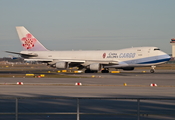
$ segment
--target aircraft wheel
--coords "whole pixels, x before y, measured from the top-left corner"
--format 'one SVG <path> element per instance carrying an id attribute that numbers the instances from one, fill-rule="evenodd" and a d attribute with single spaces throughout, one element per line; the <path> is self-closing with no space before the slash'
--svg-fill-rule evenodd
<path id="1" fill-rule="evenodd" d="M 91 71 L 91 73 L 98 73 L 98 71 Z"/>
<path id="2" fill-rule="evenodd" d="M 101 73 L 109 73 L 109 70 L 102 70 Z"/>
<path id="3" fill-rule="evenodd" d="M 85 73 L 98 73 L 98 71 L 93 70 L 95 71 L 88 69 L 87 70 L 86 68 Z"/>
<path id="4" fill-rule="evenodd" d="M 90 73 L 90 71 L 91 70 L 87 69 L 86 68 L 85 73 Z"/>
<path id="5" fill-rule="evenodd" d="M 154 73 L 155 71 L 156 70 L 152 69 L 151 68 L 150 73 Z"/>

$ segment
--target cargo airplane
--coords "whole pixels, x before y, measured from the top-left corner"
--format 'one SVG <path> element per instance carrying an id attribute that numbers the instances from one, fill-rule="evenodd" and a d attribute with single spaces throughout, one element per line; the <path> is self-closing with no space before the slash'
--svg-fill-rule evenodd
<path id="1" fill-rule="evenodd" d="M 117 50 L 102 50 L 72 51 L 51 51 L 45 48 L 25 27 L 22 26 L 16 27 L 17 32 L 23 48 L 24 50 L 20 52 L 17 52 L 5 51 L 9 53 L 17 54 L 24 58 L 25 61 L 38 61 L 43 62 L 52 67 L 59 69 L 67 69 L 71 67 L 76 67 L 79 69 L 85 69 L 85 73 L 90 73 L 99 71 L 103 73 L 107 73 L 109 72 L 109 68 L 113 68 L 127 70 L 134 70 L 135 67 L 151 67 L 150 72 L 153 73 L 155 72 L 155 65 L 161 64 L 166 62 L 170 60 L 170 56 L 167 54 L 161 51 L 159 48 L 155 47 L 135 47 Z"/>

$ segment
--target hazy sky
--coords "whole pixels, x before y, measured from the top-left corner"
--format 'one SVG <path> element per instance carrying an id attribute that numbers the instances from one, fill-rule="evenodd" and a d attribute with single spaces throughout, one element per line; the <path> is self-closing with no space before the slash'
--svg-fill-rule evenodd
<path id="1" fill-rule="evenodd" d="M 17 35 L 15 27 L 18 26 L 24 26 L 47 48 L 51 50 L 81 50 L 118 49 L 130 47 L 147 46 L 156 46 L 165 52 L 171 53 L 171 46 L 169 42 L 171 38 L 175 37 L 175 0 L 0 0 L 0 46 L 0 57 L 8 56 L 9 54 L 2 52 L 7 50 L 10 51 L 14 51 L 18 52 L 22 50 L 21 44 Z"/>

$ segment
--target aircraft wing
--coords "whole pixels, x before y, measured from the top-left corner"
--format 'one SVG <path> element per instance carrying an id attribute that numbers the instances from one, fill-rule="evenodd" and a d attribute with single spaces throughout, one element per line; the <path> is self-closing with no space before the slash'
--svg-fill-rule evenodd
<path id="1" fill-rule="evenodd" d="M 117 63 L 119 64 L 111 64 L 113 65 L 110 64 L 103 67 L 105 68 L 114 68 L 127 67 L 132 67 L 128 65 L 130 64 L 128 64 L 124 62 L 120 61 L 120 62 Z"/>
<path id="2" fill-rule="evenodd" d="M 77 63 L 82 64 L 87 62 L 91 62 L 103 64 L 106 65 L 104 64 L 109 65 L 118 65 L 119 64 L 118 61 L 107 61 L 93 60 L 82 60 L 68 59 L 23 59 L 26 61 L 35 61 L 46 62 L 50 62 L 54 63 L 58 62 L 62 62 Z"/>
<path id="3" fill-rule="evenodd" d="M 67 59 L 61 60 L 57 59 L 60 61 L 69 62 L 73 62 L 77 63 L 75 62 L 80 63 L 84 63 L 86 61 L 84 60 L 77 60 L 69 59 L 65 60 Z"/>
<path id="4" fill-rule="evenodd" d="M 46 62 L 52 62 L 54 60 L 52 59 L 24 59 L 24 61 L 33 61 Z"/>
<path id="5" fill-rule="evenodd" d="M 61 62 L 59 61 L 65 62 L 69 62 L 80 63 L 84 63 L 86 61 L 80 60 L 75 60 L 67 59 L 69 60 L 63 59 L 65 60 L 53 59 L 24 59 L 24 61 L 34 61 L 47 62 L 57 61 Z"/>
<path id="6" fill-rule="evenodd" d="M 86 60 L 83 62 L 88 62 L 93 63 L 94 61 L 94 63 L 107 64 L 114 64 L 118 65 L 119 64 L 118 61 L 116 61 L 112 60 L 114 61 L 109 60 L 111 61 L 107 60 Z"/>
<path id="7" fill-rule="evenodd" d="M 53 63 L 57 62 L 61 62 L 60 61 L 64 62 L 75 63 L 80 63 L 78 64 L 82 63 L 80 64 L 88 62 L 93 62 L 102 64 L 107 65 L 119 65 L 119 61 L 111 61 L 105 60 L 107 61 L 103 60 L 81 60 L 67 59 L 41 59 L 43 58 L 39 59 L 35 58 L 37 59 L 27 59 L 27 58 L 32 57 L 36 57 L 39 55 L 35 54 L 30 54 L 15 52 L 10 51 L 6 51 L 4 52 L 15 54 L 17 54 L 24 58 L 26 58 L 26 59 L 23 60 L 26 61 L 32 61 L 47 62 L 55 62 Z"/>

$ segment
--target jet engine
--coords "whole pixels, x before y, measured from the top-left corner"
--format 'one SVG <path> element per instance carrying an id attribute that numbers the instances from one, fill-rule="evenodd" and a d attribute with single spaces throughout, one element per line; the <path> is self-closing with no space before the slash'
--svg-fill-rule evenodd
<path id="1" fill-rule="evenodd" d="M 101 70 L 101 64 L 97 63 L 94 63 L 89 65 L 90 70 L 95 71 Z"/>
<path id="2" fill-rule="evenodd" d="M 56 68 L 60 69 L 64 69 L 68 68 L 68 62 L 57 62 L 55 65 Z"/>

